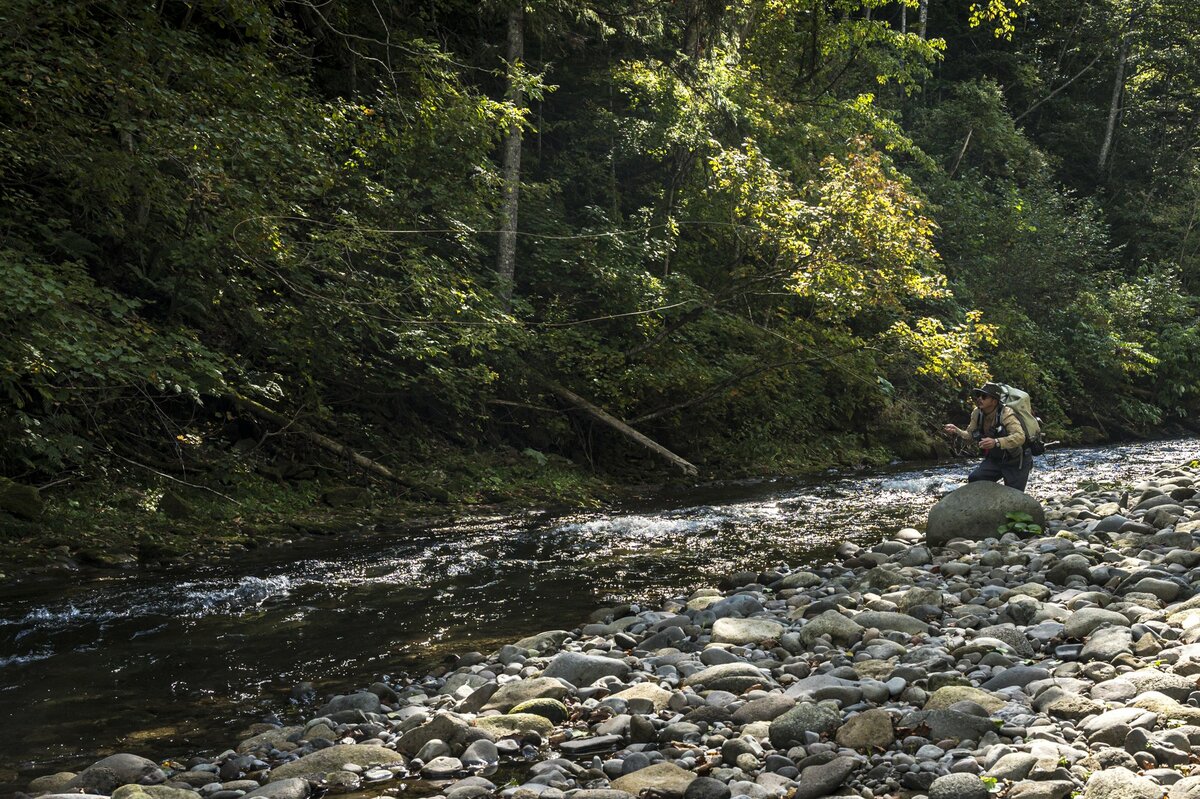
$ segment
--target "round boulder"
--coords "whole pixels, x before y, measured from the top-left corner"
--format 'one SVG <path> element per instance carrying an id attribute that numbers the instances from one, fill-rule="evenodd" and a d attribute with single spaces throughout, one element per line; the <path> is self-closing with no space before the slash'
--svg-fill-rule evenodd
<path id="1" fill-rule="evenodd" d="M 129 784 L 153 785 L 165 782 L 166 776 L 155 762 L 139 756 L 127 753 L 121 753 L 112 755 L 94 763 L 76 776 L 67 786 L 67 792 L 88 793 L 109 795 L 118 787 Z"/>
<path id="2" fill-rule="evenodd" d="M 357 765 L 365 768 L 373 766 L 384 766 L 403 762 L 403 757 L 396 751 L 375 745 L 363 744 L 338 744 L 311 753 L 294 761 L 286 763 L 272 770 L 269 780 L 273 782 L 295 778 L 314 780 L 319 779 L 329 772 L 342 770 L 346 765 Z"/>
<path id="3" fill-rule="evenodd" d="M 742 619 L 727 617 L 716 620 L 712 629 L 712 640 L 716 643 L 726 643 L 736 645 L 757 644 L 780 638 L 787 629 L 777 621 L 762 619 Z"/>
<path id="4" fill-rule="evenodd" d="M 861 751 L 869 751 L 876 748 L 883 749 L 890 747 L 895 740 L 895 734 L 890 714 L 883 709 L 875 708 L 865 711 L 851 718 L 839 728 L 836 734 L 836 741 L 840 746 Z"/>
<path id="5" fill-rule="evenodd" d="M 928 791 L 929 799 L 988 799 L 990 795 L 987 787 L 977 775 L 963 773 L 955 773 L 936 778 Z"/>
<path id="6" fill-rule="evenodd" d="M 926 533 L 928 545 L 943 546 L 952 538 L 963 538 L 976 541 L 998 536 L 998 528 L 1008 523 L 1008 513 L 1025 513 L 1032 517 L 1034 522 L 1045 527 L 1045 511 L 1038 501 L 1023 492 L 999 484 L 986 481 L 975 481 L 946 495 L 929 512 Z"/>

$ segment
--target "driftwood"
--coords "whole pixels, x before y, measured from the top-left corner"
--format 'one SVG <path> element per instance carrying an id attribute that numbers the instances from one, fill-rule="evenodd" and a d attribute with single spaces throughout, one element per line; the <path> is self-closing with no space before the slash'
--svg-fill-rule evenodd
<path id="1" fill-rule="evenodd" d="M 687 475 L 696 475 L 698 471 L 697 467 L 631 427 L 624 422 L 584 399 L 558 383 L 546 380 L 545 385 L 554 393 L 572 405 L 659 455 L 677 466 Z"/>
<path id="2" fill-rule="evenodd" d="M 348 460 L 367 472 L 412 489 L 424 492 L 423 488 L 394 473 L 385 466 L 322 434 L 297 424 L 294 420 L 255 401 L 232 393 L 228 398 L 238 408 L 278 426 L 289 430 L 330 452 Z"/>

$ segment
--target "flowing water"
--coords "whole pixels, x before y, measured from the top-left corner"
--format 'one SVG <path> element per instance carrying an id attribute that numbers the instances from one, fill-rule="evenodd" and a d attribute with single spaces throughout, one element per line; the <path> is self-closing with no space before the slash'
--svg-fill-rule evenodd
<path id="1" fill-rule="evenodd" d="M 236 743 L 237 731 L 273 712 L 285 720 L 304 712 L 290 703 L 289 691 L 298 681 L 313 681 L 322 695 L 428 667 L 452 652 L 486 651 L 538 631 L 577 626 L 596 608 L 621 602 L 649 602 L 715 584 L 723 574 L 822 561 L 840 541 L 870 542 L 906 526 L 920 526 L 936 498 L 961 484 L 971 464 L 958 462 L 916 469 L 906 465 L 878 473 L 712 485 L 668 495 L 639 508 L 566 516 L 542 514 L 467 519 L 427 529 L 305 541 L 206 571 L 113 574 L 89 578 L 65 577 L 53 585 L 23 586 L 0 594 L 0 788 L 16 789 L 38 774 L 78 769 L 112 752 L 130 751 L 157 759 L 218 752 Z M 1190 439 L 1052 452 L 1040 458 L 1029 491 L 1042 499 L 1071 492 L 1090 483 L 1126 485 L 1160 468 L 1200 457 L 1200 442 Z"/>

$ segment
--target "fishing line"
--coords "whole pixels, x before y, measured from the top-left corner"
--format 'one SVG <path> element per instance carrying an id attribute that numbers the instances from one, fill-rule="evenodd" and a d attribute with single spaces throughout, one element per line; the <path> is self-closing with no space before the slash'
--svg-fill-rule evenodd
<path id="1" fill-rule="evenodd" d="M 702 302 L 694 298 L 644 309 L 560 322 L 524 321 L 512 318 L 510 313 L 497 308 L 482 309 L 505 315 L 507 319 L 480 321 L 400 317 L 389 314 L 373 314 L 362 311 L 363 307 L 380 305 L 380 301 L 360 302 L 334 299 L 302 287 L 289 280 L 276 268 L 250 254 L 243 246 L 238 231 L 245 224 L 253 222 L 294 222 L 373 235 L 396 236 L 441 235 L 466 236 L 498 235 L 502 233 L 514 233 L 519 236 L 541 240 L 558 241 L 594 240 L 647 234 L 652 231 L 686 226 L 749 229 L 754 227 L 737 223 L 699 220 L 683 220 L 644 226 L 636 228 L 567 235 L 539 233 L 523 231 L 479 230 L 468 227 L 448 228 L 385 229 L 342 224 L 298 216 L 278 215 L 260 215 L 240 220 L 232 230 L 233 243 L 246 261 L 272 273 L 290 289 L 301 295 L 346 307 L 354 307 L 363 317 L 394 324 L 420 326 L 499 328 L 505 327 L 555 329 L 652 314 Z"/>

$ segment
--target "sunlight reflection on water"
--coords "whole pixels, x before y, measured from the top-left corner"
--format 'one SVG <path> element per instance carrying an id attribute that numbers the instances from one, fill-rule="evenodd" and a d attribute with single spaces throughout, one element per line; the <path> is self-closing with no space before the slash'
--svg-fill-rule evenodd
<path id="1" fill-rule="evenodd" d="M 39 773 L 91 763 L 97 753 L 156 719 L 155 728 L 188 730 L 140 742 L 139 751 L 158 758 L 230 745 L 233 726 L 242 726 L 269 710 L 288 715 L 287 690 L 300 679 L 343 689 L 430 663 L 448 652 L 491 648 L 541 630 L 574 627 L 602 603 L 654 600 L 714 584 L 724 574 L 820 559 L 844 539 L 868 543 L 905 526 L 920 526 L 936 498 L 964 483 L 971 461 L 922 468 L 824 478 L 818 481 L 776 480 L 701 487 L 621 512 L 472 518 L 423 531 L 384 533 L 360 540 L 324 542 L 318 555 L 311 548 L 243 564 L 243 571 L 214 569 L 181 578 L 166 574 L 124 574 L 0 598 L 0 726 L 29 731 L 6 742 L 0 765 Z M 1040 498 L 1069 494 L 1086 482 L 1119 483 L 1140 480 L 1160 467 L 1200 457 L 1195 439 L 1054 452 L 1040 458 L 1029 491 Z"/>

